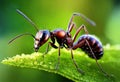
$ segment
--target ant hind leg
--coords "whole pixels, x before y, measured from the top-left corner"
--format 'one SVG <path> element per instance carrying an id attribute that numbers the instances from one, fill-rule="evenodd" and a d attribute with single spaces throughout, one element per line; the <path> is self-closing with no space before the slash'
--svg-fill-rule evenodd
<path id="1" fill-rule="evenodd" d="M 89 43 L 85 38 L 85 40 L 87 44 L 90 49 L 90 51 L 91 51 L 93 56 L 95 59 L 96 63 L 98 67 L 104 75 L 110 77 L 110 75 L 106 72 L 104 71 L 102 67 L 98 62 L 96 57 L 93 51 L 92 52 L 92 48 L 91 48 Z"/>

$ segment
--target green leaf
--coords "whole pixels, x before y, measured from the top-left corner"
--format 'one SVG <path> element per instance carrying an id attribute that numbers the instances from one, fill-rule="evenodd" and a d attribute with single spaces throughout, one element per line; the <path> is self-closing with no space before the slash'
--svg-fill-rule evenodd
<path id="1" fill-rule="evenodd" d="M 40 70 L 44 70 L 49 72 L 56 73 L 62 76 L 72 80 L 74 81 L 81 82 L 113 82 L 111 81 L 119 82 L 120 80 L 120 46 L 113 46 L 107 45 L 103 47 L 105 48 L 104 49 L 105 53 L 103 57 L 99 60 L 98 61 L 102 66 L 105 71 L 106 72 L 112 76 L 113 77 L 109 77 L 105 76 L 104 75 L 99 69 L 94 59 L 89 58 L 86 54 L 78 49 L 73 51 L 75 60 L 78 65 L 80 69 L 82 69 L 85 73 L 84 75 L 80 74 L 76 69 L 71 57 L 70 51 L 65 49 L 61 49 L 61 54 L 59 68 L 58 70 L 55 70 L 55 67 L 57 63 L 58 59 L 58 50 L 56 49 L 52 49 L 43 57 L 42 53 L 37 53 L 35 52 L 31 54 L 26 54 L 16 55 L 16 56 L 4 59 L 2 62 L 4 64 L 20 67 L 25 68 L 31 68 Z"/>

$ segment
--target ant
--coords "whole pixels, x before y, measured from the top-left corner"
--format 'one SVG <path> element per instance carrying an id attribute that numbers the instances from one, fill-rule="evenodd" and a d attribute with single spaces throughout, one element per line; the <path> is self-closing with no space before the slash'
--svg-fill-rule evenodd
<path id="1" fill-rule="evenodd" d="M 82 50 L 91 58 L 95 59 L 96 63 L 100 69 L 104 74 L 108 76 L 108 74 L 104 71 L 102 67 L 98 62 L 97 60 L 101 58 L 102 57 L 104 52 L 103 49 L 101 42 L 94 36 L 89 34 L 85 26 L 86 25 L 82 25 L 77 29 L 76 30 L 76 32 L 73 37 L 70 35 L 72 34 L 70 34 L 73 28 L 76 28 L 75 22 L 74 24 L 73 20 L 75 16 L 79 16 L 84 19 L 90 24 L 93 26 L 97 25 L 91 20 L 82 14 L 80 13 L 73 13 L 72 17 L 70 19 L 67 29 L 67 31 L 65 31 L 61 29 L 57 29 L 51 32 L 48 30 L 38 30 L 38 28 L 34 22 L 32 22 L 32 20 L 26 16 L 23 12 L 18 9 L 16 11 L 32 24 L 36 30 L 37 32 L 35 37 L 33 34 L 29 33 L 25 33 L 17 36 L 11 40 L 10 39 L 9 44 L 18 38 L 25 35 L 29 35 L 33 37 L 34 39 L 34 48 L 36 52 L 38 51 L 40 47 L 44 44 L 50 39 L 51 39 L 51 42 L 48 42 L 48 46 L 47 46 L 45 54 L 48 52 L 49 46 L 54 47 L 52 48 L 58 49 L 58 61 L 56 65 L 56 68 L 57 70 L 60 63 L 60 49 L 63 48 L 69 49 L 71 52 L 71 56 L 74 64 L 78 72 L 81 72 L 79 73 L 84 74 L 84 70 L 83 72 L 78 66 L 74 58 L 73 54 L 73 50 L 78 49 L 76 48 L 81 48 L 81 50 Z M 77 36 L 82 29 L 85 31 L 85 34 L 79 37 L 79 39 L 75 42 Z M 60 46 L 55 45 L 55 42 L 56 40 L 59 45 Z"/>

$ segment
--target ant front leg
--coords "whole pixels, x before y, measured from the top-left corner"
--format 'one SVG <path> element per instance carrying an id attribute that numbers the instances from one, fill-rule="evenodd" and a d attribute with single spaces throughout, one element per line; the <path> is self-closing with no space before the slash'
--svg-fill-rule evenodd
<path id="1" fill-rule="evenodd" d="M 58 48 L 56 45 L 51 42 L 49 42 L 47 48 L 46 47 L 46 52 L 43 54 L 47 54 L 49 50 L 49 45 L 53 47 L 54 48 Z"/>
<path id="2" fill-rule="evenodd" d="M 48 45 L 44 54 L 43 53 L 43 57 L 44 59 L 44 55 L 48 53 L 49 49 L 49 45 L 54 48 L 57 49 L 58 48 L 54 43 L 50 42 L 48 42 Z"/>
<path id="3" fill-rule="evenodd" d="M 43 55 L 44 58 L 44 55 L 48 53 L 49 49 L 49 45 L 54 48 L 57 49 L 58 48 L 55 44 L 55 40 L 53 36 L 51 36 L 51 41 L 53 42 L 48 42 L 48 47 L 47 45 L 46 51 Z"/>
<path id="4" fill-rule="evenodd" d="M 60 63 L 60 46 L 58 47 L 53 43 L 51 42 L 49 42 L 47 48 L 46 47 L 46 51 L 43 55 L 43 59 L 44 57 L 44 55 L 48 53 L 49 49 L 49 45 L 52 47 L 56 49 L 58 48 L 58 57 L 58 61 L 55 67 L 55 68 L 57 71 Z"/>

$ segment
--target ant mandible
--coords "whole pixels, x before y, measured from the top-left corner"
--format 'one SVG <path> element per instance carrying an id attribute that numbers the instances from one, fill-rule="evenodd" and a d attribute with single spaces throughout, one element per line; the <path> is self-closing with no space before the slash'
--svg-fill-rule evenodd
<path id="1" fill-rule="evenodd" d="M 76 26 L 74 22 L 73 21 L 73 20 L 75 16 L 79 16 L 84 19 L 93 26 L 95 26 L 95 23 L 91 20 L 82 14 L 80 13 L 73 13 L 73 14 L 69 22 L 67 29 L 67 31 L 65 31 L 61 29 L 57 29 L 51 32 L 48 30 L 38 30 L 38 28 L 35 23 L 22 12 L 18 9 L 17 8 L 17 12 L 30 22 L 35 28 L 37 32 L 35 37 L 33 34 L 29 33 L 25 33 L 17 36 L 8 42 L 10 43 L 14 41 L 16 39 L 20 37 L 25 35 L 29 35 L 33 37 L 34 39 L 34 48 L 36 52 L 38 51 L 40 47 L 48 41 L 48 39 L 51 39 L 51 42 L 48 42 L 48 46 L 47 46 L 45 54 L 48 52 L 49 46 L 49 45 L 52 46 L 52 47 L 57 49 L 58 47 L 58 63 L 56 64 L 56 68 L 57 70 L 60 63 L 60 49 L 64 47 L 65 48 L 70 50 L 71 51 L 71 55 L 73 62 L 75 66 L 79 73 L 84 74 L 84 70 L 83 72 L 78 66 L 74 58 L 72 50 L 74 50 L 78 48 L 81 48 L 84 52 L 88 54 L 88 56 L 94 59 L 95 59 L 96 63 L 102 72 L 106 75 L 109 75 L 103 70 L 102 66 L 96 61 L 99 59 L 103 56 L 103 48 L 101 42 L 94 36 L 89 34 L 85 26 L 86 25 L 81 25 L 77 30 L 73 37 L 73 39 L 71 35 L 72 34 L 70 34 L 73 28 L 76 28 Z M 79 39 L 75 42 L 77 36 L 82 29 L 85 31 L 85 34 L 79 37 Z M 56 40 L 59 45 L 60 46 L 55 45 L 55 42 Z"/>

